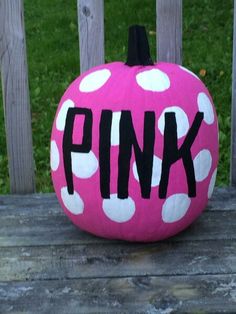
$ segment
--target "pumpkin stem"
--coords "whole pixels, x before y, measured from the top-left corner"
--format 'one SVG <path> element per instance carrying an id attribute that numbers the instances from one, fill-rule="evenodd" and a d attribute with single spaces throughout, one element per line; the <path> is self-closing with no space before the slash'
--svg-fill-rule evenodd
<path id="1" fill-rule="evenodd" d="M 154 64 L 151 58 L 150 53 L 148 40 L 146 30 L 144 26 L 137 25 L 133 25 L 129 27 L 128 47 L 128 51 L 126 65 L 130 66 L 141 65 L 145 66 Z"/>

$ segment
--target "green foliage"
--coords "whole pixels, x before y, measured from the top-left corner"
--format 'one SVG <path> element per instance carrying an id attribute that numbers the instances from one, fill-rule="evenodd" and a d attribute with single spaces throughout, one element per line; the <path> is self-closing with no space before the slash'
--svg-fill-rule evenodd
<path id="1" fill-rule="evenodd" d="M 201 78 L 208 88 L 213 98 L 219 118 L 220 140 L 220 160 L 218 170 L 217 185 L 225 185 L 229 183 L 230 146 L 230 122 L 231 90 L 231 80 L 232 66 L 231 62 L 232 54 L 232 39 L 233 17 L 233 1 L 225 1 L 223 6 L 222 2 L 214 0 L 205 0 L 203 1 L 185 1 L 184 10 L 183 14 L 185 18 L 184 19 L 183 47 L 184 55 L 183 61 L 184 65 L 198 74 L 202 69 L 206 70 L 206 74 Z"/>
<path id="2" fill-rule="evenodd" d="M 49 163 L 49 148 L 51 128 L 57 105 L 66 88 L 79 74 L 79 52 L 77 26 L 77 12 L 75 0 L 25 0 L 25 16 L 31 104 L 34 152 L 34 156 L 36 163 L 37 190 L 44 192 L 52 191 Z M 219 117 L 220 137 L 220 162 L 219 166 L 217 184 L 222 185 L 228 184 L 229 172 L 230 138 L 231 75 L 233 8 L 233 0 L 222 1 L 218 0 L 184 0 L 183 17 L 183 64 L 201 77 L 206 84 L 213 97 Z M 148 30 L 152 56 L 155 60 L 156 41 L 155 24 L 155 0 L 133 0 L 125 1 L 105 0 L 105 30 L 106 62 L 126 59 L 127 33 L 128 26 L 132 24 L 144 24 Z M 0 96 L 0 193 L 9 193 L 9 182 L 7 164 L 6 144 L 4 130 L 3 108 Z"/>

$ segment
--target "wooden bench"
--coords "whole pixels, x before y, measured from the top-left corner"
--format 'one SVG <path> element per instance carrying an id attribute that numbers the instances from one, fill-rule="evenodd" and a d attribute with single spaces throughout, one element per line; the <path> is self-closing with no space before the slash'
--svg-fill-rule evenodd
<path id="1" fill-rule="evenodd" d="M 54 194 L 36 194 L 34 184 L 34 163 L 32 155 L 32 144 L 24 26 L 22 0 L 0 0 L 0 56 L 4 93 L 4 102 L 10 177 L 11 195 L 0 195 L 0 313 L 163 313 L 236 313 L 236 188 L 236 91 L 236 22 L 234 26 L 234 47 L 232 121 L 231 188 L 216 188 L 207 209 L 196 222 L 179 235 L 162 242 L 147 244 L 133 244 L 120 241 L 111 241 L 95 237 L 76 228 L 63 213 Z M 103 0 L 79 0 L 78 5 L 80 37 L 80 52 L 81 72 L 104 61 Z M 157 0 L 158 60 L 181 63 L 181 42 L 182 4 L 181 0 Z M 236 21 L 236 4 L 234 10 Z"/>

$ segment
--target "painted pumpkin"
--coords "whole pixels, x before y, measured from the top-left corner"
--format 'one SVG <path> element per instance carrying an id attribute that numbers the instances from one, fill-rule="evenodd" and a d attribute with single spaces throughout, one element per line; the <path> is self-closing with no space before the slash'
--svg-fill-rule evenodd
<path id="1" fill-rule="evenodd" d="M 156 241 L 172 236 L 189 226 L 200 214 L 206 206 L 214 187 L 216 177 L 218 158 L 218 127 L 216 114 L 211 97 L 207 89 L 197 76 L 182 66 L 175 64 L 160 62 L 153 64 L 150 58 L 149 49 L 145 29 L 139 26 L 130 27 L 128 56 L 127 63 L 117 62 L 97 66 L 78 77 L 65 92 L 60 102 L 53 125 L 51 139 L 51 167 L 53 184 L 59 201 L 65 212 L 74 223 L 82 229 L 102 237 L 138 241 Z"/>

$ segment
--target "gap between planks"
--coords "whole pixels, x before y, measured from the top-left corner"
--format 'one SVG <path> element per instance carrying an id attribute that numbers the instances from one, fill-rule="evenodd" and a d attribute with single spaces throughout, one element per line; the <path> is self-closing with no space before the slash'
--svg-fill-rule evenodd
<path id="1" fill-rule="evenodd" d="M 53 278 L 38 278 L 34 279 L 16 280 L 0 280 L 0 287 L 2 285 L 1 284 L 6 285 L 24 283 L 26 284 L 35 283 L 57 282 L 59 283 L 63 281 L 73 282 L 82 281 L 101 280 L 130 279 L 134 279 L 141 278 L 139 279 L 151 278 L 156 279 L 160 278 L 161 279 L 168 278 L 172 277 L 177 279 L 186 278 L 196 278 L 208 276 L 213 278 L 216 277 L 216 278 L 221 277 L 226 277 L 236 276 L 236 272 L 232 272 L 234 273 L 207 273 L 201 274 L 203 273 L 189 274 L 178 274 L 170 275 L 166 274 L 154 275 L 153 274 L 141 275 L 137 274 L 133 275 L 123 275 L 113 276 L 111 275 L 107 276 L 79 277 L 75 277 Z M 236 286 L 236 281 L 235 284 Z"/>

